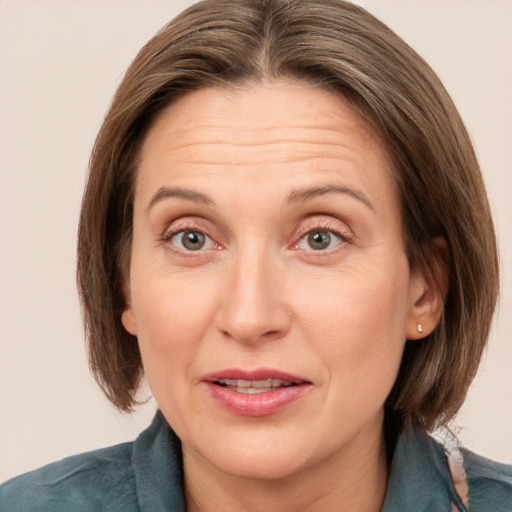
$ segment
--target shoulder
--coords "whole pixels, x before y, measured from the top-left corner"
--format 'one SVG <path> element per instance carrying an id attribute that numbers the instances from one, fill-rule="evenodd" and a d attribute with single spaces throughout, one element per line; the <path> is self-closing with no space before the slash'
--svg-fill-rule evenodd
<path id="1" fill-rule="evenodd" d="M 492 510 L 494 512 L 510 512 L 512 509 L 512 466 L 496 462 L 483 457 L 466 450 L 462 450 L 468 489 L 469 509 L 472 512 L 487 512 Z"/>
<path id="2" fill-rule="evenodd" d="M 135 441 L 74 456 L 12 479 L 0 487 L 0 512 L 83 512 L 98 511 L 117 512 L 164 511 L 185 512 L 185 502 L 183 494 L 181 447 L 180 441 L 172 431 L 159 410 L 151 425 L 140 434 Z"/>
<path id="3" fill-rule="evenodd" d="M 32 510 L 42 512 L 106 510 L 127 512 L 137 510 L 134 481 L 135 477 L 132 463 L 133 443 L 126 443 L 70 457 L 15 478 L 0 486 L 0 512 L 18 512 Z"/>
<path id="4" fill-rule="evenodd" d="M 399 510 L 421 512 L 441 511 L 490 512 L 512 512 L 512 466 L 498 463 L 477 455 L 467 450 L 461 449 L 457 439 L 448 432 L 442 432 L 434 438 L 423 431 L 406 430 L 400 433 L 395 448 L 392 461 L 387 494 L 383 512 L 395 512 Z"/>

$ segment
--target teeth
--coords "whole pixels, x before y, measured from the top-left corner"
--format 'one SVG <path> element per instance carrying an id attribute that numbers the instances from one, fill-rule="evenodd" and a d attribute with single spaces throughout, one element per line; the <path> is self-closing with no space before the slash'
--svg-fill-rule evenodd
<path id="1" fill-rule="evenodd" d="M 269 391 L 269 388 L 236 388 L 235 391 L 248 394 L 256 394 L 263 393 Z"/>
<path id="2" fill-rule="evenodd" d="M 227 379 L 220 379 L 218 382 L 221 384 L 228 386 L 237 386 L 237 380 Z"/>
<path id="3" fill-rule="evenodd" d="M 250 387 L 259 388 L 268 388 L 272 387 L 272 379 L 270 378 L 266 380 L 252 381 L 252 386 Z M 239 387 L 243 387 L 244 386 L 240 386 L 240 382 L 245 382 L 243 381 L 239 381 Z"/>
<path id="4" fill-rule="evenodd" d="M 234 391 L 249 394 L 254 394 L 267 392 L 275 388 L 288 387 L 294 384 L 293 382 L 279 379 L 274 379 L 270 378 L 265 380 L 259 380 L 251 381 L 239 379 L 219 379 L 217 382 Z"/>

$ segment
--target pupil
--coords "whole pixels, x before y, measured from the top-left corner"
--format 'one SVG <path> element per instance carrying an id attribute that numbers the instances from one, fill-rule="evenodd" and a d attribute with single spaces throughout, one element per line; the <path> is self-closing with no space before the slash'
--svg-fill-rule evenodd
<path id="1" fill-rule="evenodd" d="M 190 250 L 196 250 L 201 249 L 205 241 L 205 237 L 202 233 L 194 231 L 184 232 L 182 240 L 184 247 Z"/>
<path id="2" fill-rule="evenodd" d="M 309 244 L 311 248 L 315 250 L 319 250 L 324 249 L 330 245 L 331 237 L 329 233 L 325 231 L 314 231 L 309 234 L 308 239 Z"/>

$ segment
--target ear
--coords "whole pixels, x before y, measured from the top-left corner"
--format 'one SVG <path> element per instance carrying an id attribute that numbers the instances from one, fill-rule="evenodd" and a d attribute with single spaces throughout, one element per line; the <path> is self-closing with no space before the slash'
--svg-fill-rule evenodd
<path id="1" fill-rule="evenodd" d="M 134 311 L 131 302 L 131 296 L 130 285 L 129 280 L 124 279 L 123 288 L 123 294 L 125 301 L 125 307 L 122 313 L 121 320 L 124 327 L 129 333 L 135 336 L 137 335 L 136 321 Z"/>
<path id="2" fill-rule="evenodd" d="M 409 306 L 406 327 L 406 338 L 410 340 L 418 340 L 426 337 L 437 327 L 444 309 L 444 300 L 448 291 L 448 252 L 445 238 L 435 238 L 434 243 L 434 248 L 429 259 L 429 271 L 414 270 L 411 279 L 409 297 Z"/>

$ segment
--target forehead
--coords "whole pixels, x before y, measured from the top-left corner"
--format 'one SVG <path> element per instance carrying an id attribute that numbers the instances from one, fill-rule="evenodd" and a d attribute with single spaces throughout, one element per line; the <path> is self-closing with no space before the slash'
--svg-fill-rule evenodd
<path id="1" fill-rule="evenodd" d="M 238 130 L 238 136 L 241 141 L 249 140 L 251 136 L 259 132 L 263 143 L 267 138 L 270 142 L 276 131 L 285 128 L 300 141 L 309 142 L 311 134 L 307 130 L 321 131 L 326 141 L 332 140 L 333 131 L 352 132 L 356 135 L 363 135 L 365 148 L 370 144 L 376 145 L 374 149 L 385 153 L 380 135 L 367 119 L 357 113 L 341 95 L 306 83 L 279 81 L 262 84 L 251 84 L 238 88 L 206 87 L 186 94 L 173 103 L 159 115 L 153 124 L 146 139 L 153 139 L 156 131 L 166 137 L 169 150 L 174 146 L 177 150 L 185 138 L 199 141 L 205 136 L 211 138 L 212 142 L 226 142 L 222 136 L 228 131 Z"/>
<path id="2" fill-rule="evenodd" d="M 243 184 L 276 178 L 283 173 L 291 187 L 294 183 L 308 185 L 307 180 L 332 180 L 342 175 L 343 179 L 375 188 L 376 177 L 390 191 L 389 159 L 379 133 L 339 95 L 313 86 L 288 82 L 277 82 L 237 88 L 208 87 L 192 92 L 182 97 L 161 113 L 149 131 L 142 148 L 136 190 L 137 194 L 158 186 L 161 181 L 194 181 L 201 184 L 201 179 L 216 180 L 224 178 Z"/>

